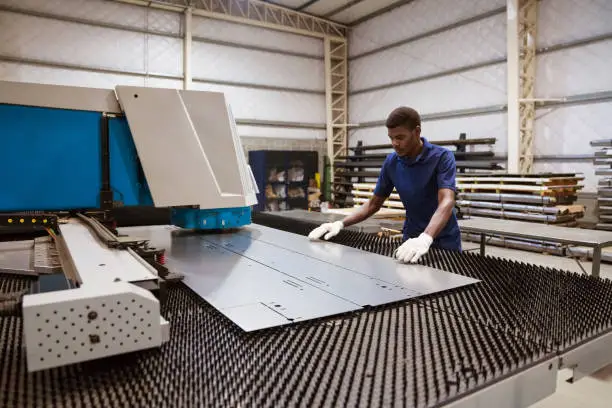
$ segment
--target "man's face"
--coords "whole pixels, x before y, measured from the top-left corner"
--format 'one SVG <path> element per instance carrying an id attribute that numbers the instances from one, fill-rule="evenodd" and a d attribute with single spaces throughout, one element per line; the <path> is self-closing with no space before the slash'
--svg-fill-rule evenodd
<path id="1" fill-rule="evenodd" d="M 400 156 L 406 156 L 418 150 L 420 135 L 420 127 L 417 126 L 414 130 L 411 131 L 404 127 L 400 126 L 398 127 L 388 129 L 388 134 L 395 152 Z"/>

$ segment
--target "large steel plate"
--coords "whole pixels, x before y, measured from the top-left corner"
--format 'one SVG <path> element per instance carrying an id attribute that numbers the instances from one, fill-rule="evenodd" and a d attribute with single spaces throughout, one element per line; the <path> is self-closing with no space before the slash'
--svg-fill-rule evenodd
<path id="1" fill-rule="evenodd" d="M 332 295 L 342 298 L 362 307 L 379 305 L 402 300 L 422 294 L 410 289 L 366 275 L 357 273 L 353 270 L 310 256 L 281 247 L 236 234 L 202 237 L 207 242 L 213 242 L 248 259 L 268 266 L 279 272 L 297 280 L 302 284 L 313 286 Z"/>
<path id="2" fill-rule="evenodd" d="M 476 283 L 475 279 L 422 265 L 406 264 L 401 263 L 387 256 L 370 253 L 358 249 L 332 243 L 322 240 L 311 242 L 301 235 L 289 233 L 260 225 L 253 224 L 236 233 L 247 236 L 252 240 L 263 241 L 285 249 L 327 262 L 350 270 L 354 273 L 364 275 L 390 285 L 398 286 L 414 292 L 418 295 L 425 295 Z"/>
<path id="3" fill-rule="evenodd" d="M 401 264 L 391 258 L 327 242 L 311 242 L 306 237 L 258 225 L 250 225 L 237 232 L 218 234 L 191 232 L 168 226 L 136 227 L 121 229 L 123 233 L 149 240 L 153 246 L 167 249 L 166 259 L 169 268 L 185 275 L 184 283 L 245 331 L 251 331 L 354 311 L 370 306 L 377 306 L 476 283 L 474 279 L 424 266 Z"/>
<path id="4" fill-rule="evenodd" d="M 185 275 L 184 283 L 200 296 L 231 319 L 245 330 L 253 327 L 255 321 L 259 321 L 262 328 L 357 310 L 360 306 L 336 296 L 330 295 L 310 285 L 306 284 L 280 272 L 273 267 L 242 256 L 219 245 L 204 241 L 200 235 L 184 236 L 174 234 L 167 258 L 168 267 Z M 269 311 L 276 314 L 280 317 L 272 320 Z M 263 307 L 269 309 L 262 314 Z"/>

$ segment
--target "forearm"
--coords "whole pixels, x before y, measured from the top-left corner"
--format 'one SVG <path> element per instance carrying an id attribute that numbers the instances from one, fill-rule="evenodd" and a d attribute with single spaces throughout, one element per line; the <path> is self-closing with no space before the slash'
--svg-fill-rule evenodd
<path id="1" fill-rule="evenodd" d="M 443 200 L 438 206 L 427 227 L 424 232 L 433 238 L 437 237 L 446 225 L 452 214 L 454 206 L 454 200 Z"/>
<path id="2" fill-rule="evenodd" d="M 381 207 L 371 200 L 370 199 L 367 203 L 362 206 L 357 210 L 345 218 L 344 217 L 343 223 L 345 227 L 347 227 L 361 222 L 375 214 Z"/>

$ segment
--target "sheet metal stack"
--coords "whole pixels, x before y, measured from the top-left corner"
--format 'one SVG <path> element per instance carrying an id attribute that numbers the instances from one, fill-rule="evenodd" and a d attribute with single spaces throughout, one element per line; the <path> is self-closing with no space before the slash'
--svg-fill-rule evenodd
<path id="1" fill-rule="evenodd" d="M 457 206 L 462 217 L 471 216 L 515 220 L 572 227 L 578 226 L 578 219 L 584 216 L 584 206 L 575 204 L 578 192 L 583 186 L 580 182 L 584 179 L 583 175 L 575 173 L 542 173 L 529 175 L 511 174 L 494 174 L 474 176 L 458 176 L 457 181 Z M 496 234 L 488 239 L 488 244 L 510 248 L 564 256 L 568 255 L 566 246 L 546 241 L 511 238 Z M 463 238 L 468 241 L 479 242 L 481 236 L 464 233 Z"/>
<path id="2" fill-rule="evenodd" d="M 512 219 L 550 224 L 573 226 L 577 225 L 577 219 L 584 215 L 584 207 L 575 205 L 578 191 L 584 186 L 580 182 L 584 179 L 584 175 L 573 173 L 543 173 L 526 175 L 514 174 L 494 174 L 471 176 L 457 176 L 457 202 L 462 214 L 505 219 Z"/>
<path id="3" fill-rule="evenodd" d="M 392 149 L 391 144 L 366 145 L 359 141 L 356 147 L 351 147 L 352 155 L 339 157 L 334 163 L 334 178 L 333 183 L 334 205 L 341 207 L 361 206 L 371 195 L 380 172 L 383 162 Z M 494 170 L 499 170 L 503 169 L 497 162 L 492 148 L 496 141 L 496 138 L 481 138 L 467 139 L 466 134 L 462 133 L 457 140 L 429 140 L 434 144 L 445 147 L 454 152 L 458 173 L 478 174 L 484 171 L 488 173 Z M 385 203 L 384 207 L 399 214 L 403 214 L 403 206 L 396 194 Z"/>
<path id="4" fill-rule="evenodd" d="M 597 194 L 597 206 L 598 222 L 595 228 L 599 229 L 612 230 L 612 139 L 595 140 L 590 143 L 592 147 L 597 148 L 594 155 L 595 176 L 599 176 Z"/>

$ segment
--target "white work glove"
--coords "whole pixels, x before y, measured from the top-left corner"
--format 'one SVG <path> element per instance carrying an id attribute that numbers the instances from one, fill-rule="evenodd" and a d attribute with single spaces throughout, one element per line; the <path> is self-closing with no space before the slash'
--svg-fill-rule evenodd
<path id="1" fill-rule="evenodd" d="M 394 256 L 400 261 L 406 263 L 415 263 L 424 255 L 428 252 L 430 247 L 433 242 L 433 238 L 426 233 L 422 233 L 416 238 L 408 239 L 395 251 Z"/>
<path id="2" fill-rule="evenodd" d="M 320 239 L 324 235 L 324 239 L 327 240 L 337 235 L 344 227 L 343 221 L 336 221 L 332 223 L 325 223 L 311 231 L 308 237 L 311 240 L 315 240 Z"/>

